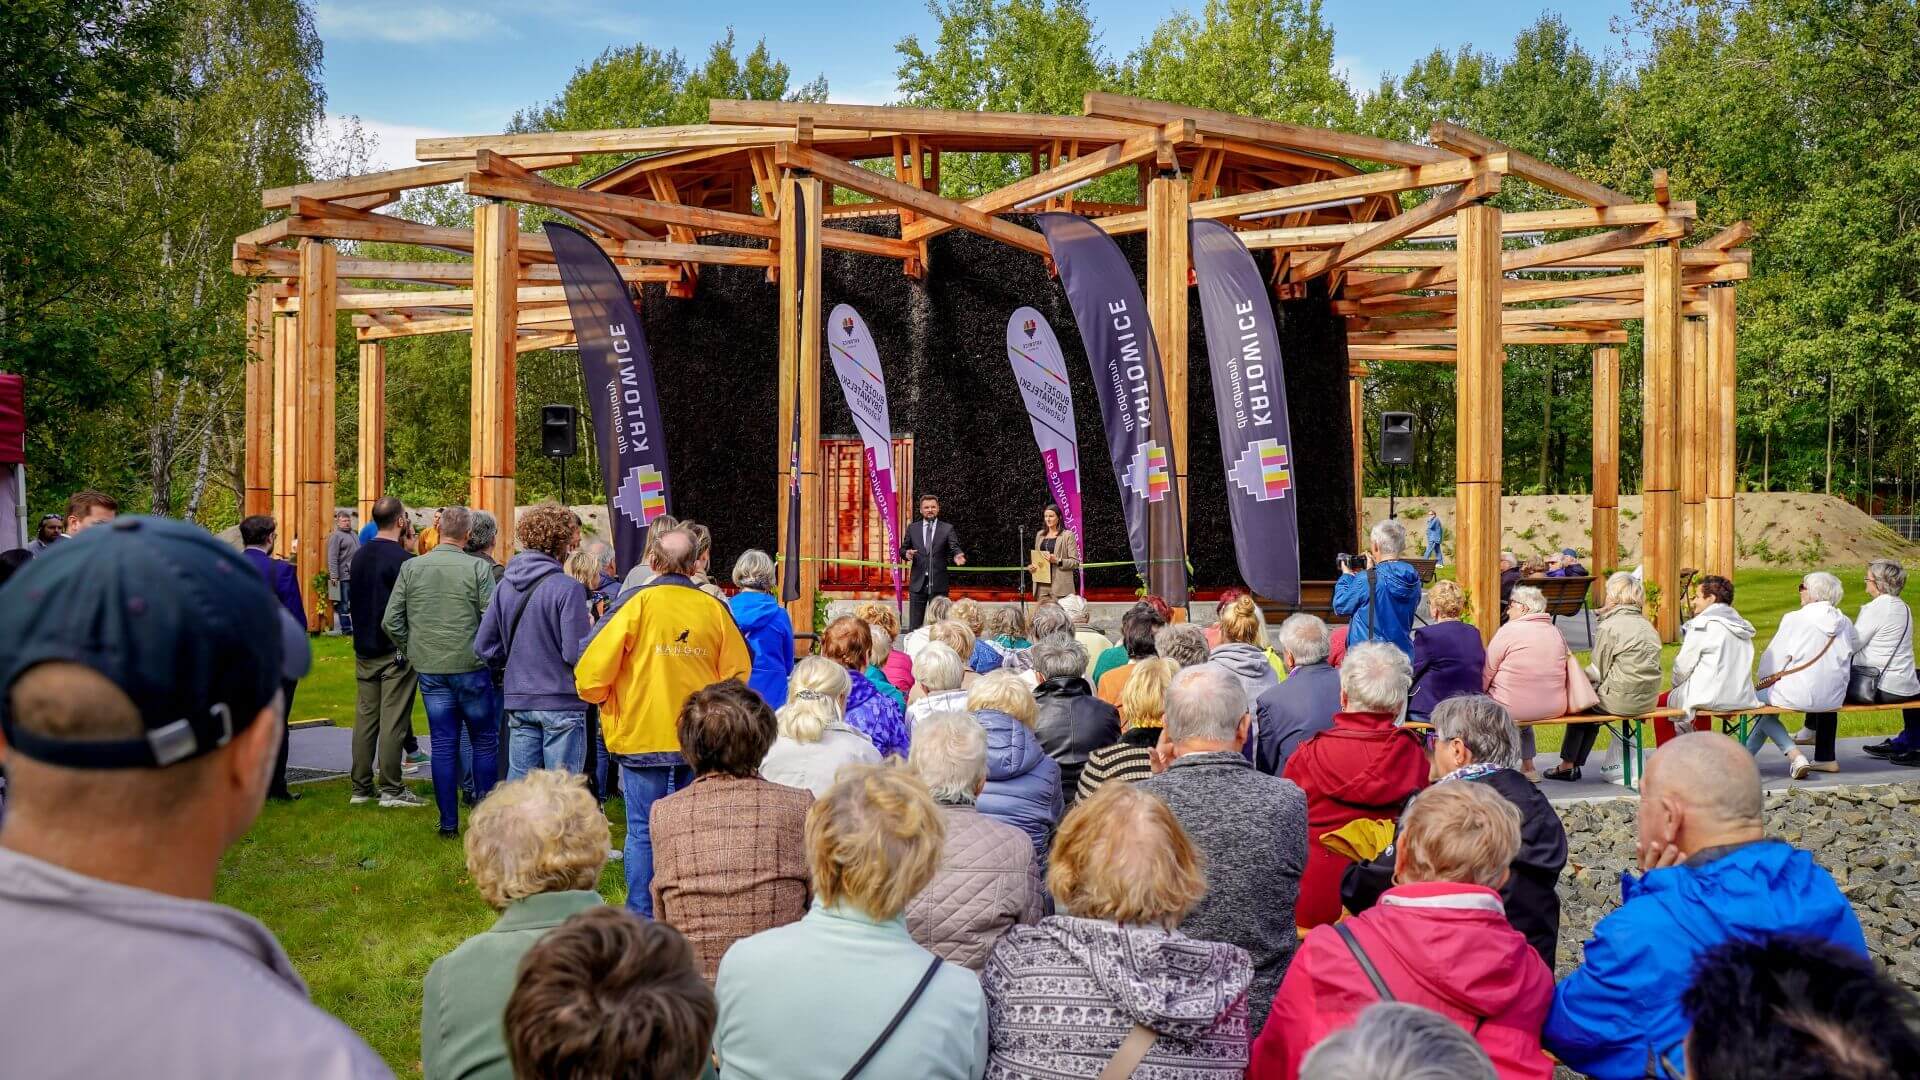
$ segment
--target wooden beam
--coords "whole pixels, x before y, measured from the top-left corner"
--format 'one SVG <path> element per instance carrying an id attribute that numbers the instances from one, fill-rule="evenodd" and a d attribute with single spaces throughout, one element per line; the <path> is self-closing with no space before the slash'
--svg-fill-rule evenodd
<path id="1" fill-rule="evenodd" d="M 272 513 L 273 491 L 274 352 L 273 347 L 274 317 L 266 286 L 257 285 L 250 291 L 246 312 L 246 359 L 243 409 L 245 446 L 243 470 L 244 487 L 242 512 L 246 516 Z"/>
<path id="2" fill-rule="evenodd" d="M 1099 143 L 1120 143 L 1141 133 L 1137 125 L 1083 116 L 909 108 L 886 106 L 759 100 L 710 99 L 708 120 L 715 125 L 750 125 L 785 126 L 789 129 L 804 117 L 816 124 L 844 128 L 865 128 L 877 133 L 894 134 L 997 136 L 1018 139 L 1047 138 L 1077 139 Z M 816 129 L 814 141 L 827 141 L 827 137 Z"/>
<path id="3" fill-rule="evenodd" d="M 735 148 L 770 144 L 794 138 L 791 126 L 744 127 L 709 124 L 573 131 L 500 134 L 420 139 L 416 143 L 416 155 L 422 162 L 473 157 L 479 150 L 490 150 L 510 156 L 561 154 L 641 153 L 707 147 Z M 867 142 L 875 135 L 869 130 L 816 129 L 814 137 L 817 142 Z"/>
<path id="4" fill-rule="evenodd" d="M 1424 251 L 1398 249 L 1371 253 L 1356 260 L 1350 265 L 1358 272 L 1351 275 L 1354 280 L 1372 280 L 1390 275 L 1364 272 L 1447 266 L 1455 261 L 1455 253 L 1449 250 Z M 1583 272 L 1607 270 L 1640 270 L 1644 262 L 1645 250 L 1620 250 L 1603 254 L 1567 257 L 1532 268 L 1543 271 Z M 1697 269 L 1751 265 L 1750 249 L 1736 249 L 1724 252 L 1708 251 L 1696 247 L 1682 249 L 1682 268 Z"/>
<path id="5" fill-rule="evenodd" d="M 470 161 L 455 160 L 446 162 L 405 167 L 332 180 L 318 181 L 265 189 L 262 193 L 262 206 L 267 209 L 286 208 L 296 196 L 326 201 L 366 195 L 392 193 L 457 181 L 473 168 Z M 523 157 L 516 163 L 524 169 L 536 170 L 576 164 L 580 158 L 574 154 Z"/>
<path id="6" fill-rule="evenodd" d="M 1459 255 L 1461 300 L 1456 385 L 1456 485 L 1455 552 L 1456 578 L 1468 592 L 1482 641 L 1490 641 L 1499 624 L 1501 517 L 1504 340 L 1500 316 L 1501 210 L 1484 204 L 1473 204 L 1455 214 Z"/>
<path id="7" fill-rule="evenodd" d="M 1195 140 L 1191 124 L 1173 123 L 1156 130 L 1138 134 L 1122 142 L 1078 157 L 971 200 L 966 205 L 983 213 L 996 214 L 1037 197 L 1154 157 L 1164 144 L 1181 145 Z M 916 221 L 903 229 L 903 238 L 913 241 L 924 240 L 955 227 L 947 221 Z"/>
<path id="8" fill-rule="evenodd" d="M 1290 278 L 1301 281 L 1336 270 L 1362 255 L 1403 239 L 1418 229 L 1444 222 L 1463 206 L 1480 201 L 1498 192 L 1500 187 L 1500 173 L 1482 172 L 1466 183 L 1430 198 L 1416 207 L 1374 224 L 1333 251 L 1303 259 L 1290 274 Z"/>
<path id="9" fill-rule="evenodd" d="M 1618 348 L 1604 347 L 1593 350 L 1592 365 L 1591 449 L 1592 471 L 1591 527 L 1591 568 L 1597 578 L 1593 591 L 1597 596 L 1596 603 L 1604 603 L 1605 576 L 1620 568 L 1618 513 L 1620 472 L 1619 446 L 1620 432 L 1620 354 Z"/>
<path id="10" fill-rule="evenodd" d="M 336 301 L 336 310 L 349 311 L 401 310 L 425 308 L 472 307 L 475 292 L 470 289 L 449 289 L 445 290 L 402 290 L 342 291 Z M 517 291 L 518 302 L 526 304 L 545 304 L 565 302 L 566 297 L 563 285 L 521 286 Z M 298 311 L 301 306 L 301 297 L 295 296 L 273 302 L 275 310 L 283 312 Z"/>
<path id="11" fill-rule="evenodd" d="M 1565 345 L 1626 344 L 1628 334 L 1623 330 L 1568 329 L 1564 330 L 1532 330 L 1506 331 L 1501 335 L 1505 345 Z M 1456 331 L 1450 328 L 1349 332 L 1348 337 L 1349 344 L 1386 345 L 1456 345 Z"/>
<path id="12" fill-rule="evenodd" d="M 912 209 L 926 216 L 940 219 L 1045 257 L 1049 254 L 1044 238 L 1038 232 L 1012 224 L 969 206 L 844 162 L 816 150 L 792 144 L 782 144 L 776 151 L 776 160 L 782 167 L 806 171 L 824 180 L 897 206 Z"/>
<path id="13" fill-rule="evenodd" d="M 1706 423 L 1708 428 L 1707 510 L 1705 570 L 1732 578 L 1736 563 L 1735 500 L 1737 485 L 1736 444 L 1736 394 L 1737 372 L 1735 291 L 1730 285 L 1708 290 L 1708 346 Z"/>
<path id="14" fill-rule="evenodd" d="M 1679 249 L 1671 244 L 1655 249 L 1646 262 L 1643 381 L 1644 396 L 1642 548 L 1645 581 L 1659 589 L 1659 604 L 1654 621 L 1663 641 L 1677 640 L 1679 622 L 1678 477 L 1678 381 L 1681 345 Z"/>
<path id="15" fill-rule="evenodd" d="M 1664 209 L 1654 204 L 1636 204 L 1618 207 L 1564 209 L 1510 213 L 1503 216 L 1503 232 L 1515 233 L 1615 227 L 1684 220 L 1691 222 L 1697 212 L 1693 203 L 1680 203 Z M 1246 230 L 1239 234 L 1248 247 L 1333 247 L 1346 242 L 1363 233 L 1370 226 L 1365 221 L 1339 224 Z M 1430 224 L 1411 233 L 1411 238 L 1428 239 L 1451 238 L 1445 222 Z M 1449 257 L 1452 253 L 1443 249 L 1424 251 L 1394 252 L 1394 256 Z"/>
<path id="16" fill-rule="evenodd" d="M 1701 250 L 1724 251 L 1739 247 L 1750 239 L 1754 231 L 1752 225 L 1746 221 L 1740 221 L 1719 231 L 1698 246 Z"/>
<path id="17" fill-rule="evenodd" d="M 472 282 L 474 275 L 473 265 L 469 262 L 390 262 L 378 260 L 342 258 L 338 263 L 341 280 L 406 281 L 454 285 Z M 627 265 L 616 266 L 623 279 L 630 282 L 663 281 L 678 280 L 678 268 L 656 265 Z M 561 280 L 558 268 L 551 264 L 522 265 L 521 278 L 523 289 L 530 282 L 557 282 Z"/>
<path id="18" fill-rule="evenodd" d="M 1507 167 L 1505 155 L 1482 160 L 1460 159 L 1411 168 L 1396 169 L 1298 184 L 1293 186 L 1197 201 L 1189 208 L 1193 219 L 1224 219 L 1343 199 L 1465 183 L 1484 172 L 1503 173 Z M 1102 230 L 1114 235 L 1138 232 L 1146 227 L 1145 211 L 1102 218 L 1095 222 Z"/>
<path id="19" fill-rule="evenodd" d="M 1504 144 L 1454 124 L 1442 121 L 1431 126 L 1429 137 L 1433 144 L 1467 156 L 1481 156 L 1494 153 L 1510 153 L 1513 173 L 1558 194 L 1595 206 L 1623 205 L 1634 202 L 1632 197 L 1588 180 L 1568 171 L 1512 149 Z"/>
<path id="20" fill-rule="evenodd" d="M 297 457 L 298 487 L 293 559 L 310 632 L 328 629 L 319 612 L 322 595 L 314 586 L 314 578 L 326 569 L 325 553 L 327 537 L 333 526 L 335 480 L 336 324 L 333 298 L 337 286 L 335 249 L 325 243 L 307 239 L 300 244 L 301 289 L 308 308 L 299 319 L 298 399 L 301 416 Z"/>
<path id="21" fill-rule="evenodd" d="M 1083 112 L 1089 116 L 1144 123 L 1164 123 L 1171 120 L 1192 119 L 1203 133 L 1317 153 L 1409 166 L 1448 161 L 1455 156 L 1444 150 L 1402 143 L 1377 137 L 1276 121 L 1244 117 L 1222 112 L 1102 92 L 1088 92 L 1083 99 Z"/>
<path id="22" fill-rule="evenodd" d="M 474 330 L 474 320 L 472 315 L 451 315 L 408 318 L 393 316 L 389 322 L 383 313 L 372 316 L 354 316 L 354 322 L 360 341 L 373 341 L 448 333 L 465 333 Z M 571 326 L 571 317 L 566 304 L 518 307 L 514 324 L 521 329 L 535 329 Z"/>
<path id="23" fill-rule="evenodd" d="M 1405 347 L 1350 344 L 1347 351 L 1350 360 L 1397 362 L 1457 363 L 1457 350 L 1452 348 L 1413 348 Z"/>
<path id="24" fill-rule="evenodd" d="M 1699 569 L 1705 565 L 1706 507 L 1708 410 L 1706 398 L 1710 385 L 1706 367 L 1710 363 L 1707 321 L 1702 317 L 1689 317 L 1682 320 L 1682 361 L 1679 374 L 1677 427 L 1679 443 L 1680 558 L 1682 567 Z"/>
<path id="25" fill-rule="evenodd" d="M 475 173 L 537 186 L 560 188 L 504 156 L 489 150 L 482 150 L 474 158 Z M 621 218 L 589 213 L 573 214 L 581 223 L 615 238 L 625 240 L 658 240 L 659 236 Z M 470 173 L 464 178 L 470 181 L 474 174 Z"/>
<path id="26" fill-rule="evenodd" d="M 565 330 L 541 333 L 521 334 L 514 341 L 516 354 L 574 344 L 576 339 L 573 331 Z"/>
<path id="27" fill-rule="evenodd" d="M 823 185 L 817 178 L 789 175 L 781 180 L 779 298 L 779 344 L 777 458 L 778 491 L 777 504 L 778 550 L 785 554 L 784 532 L 790 509 L 789 473 L 794 420 L 798 419 L 801 514 L 800 565 L 782 564 L 781 574 L 799 574 L 799 598 L 786 606 L 795 627 L 811 627 L 819 577 L 817 558 L 824 543 L 825 508 L 821 506 L 820 443 L 820 360 L 821 312 L 820 247 L 815 241 L 821 220 Z"/>
<path id="28" fill-rule="evenodd" d="M 503 565 L 511 555 L 514 518 L 516 403 L 516 362 L 519 207 L 500 201 L 485 201 L 474 207 L 473 239 L 475 275 L 471 343 L 470 454 L 470 506 L 492 513 L 500 527 L 493 551 L 494 558 Z"/>
<path id="29" fill-rule="evenodd" d="M 1686 233 L 1686 221 L 1663 221 L 1521 249 L 1504 251 L 1501 257 L 1502 271 L 1512 271 L 1540 266 L 1565 259 L 1637 246 L 1654 241 L 1676 238 Z M 1347 283 L 1345 290 L 1346 298 L 1353 299 L 1439 285 L 1456 279 L 1459 270 L 1453 266 L 1443 265 L 1386 278 Z"/>
<path id="30" fill-rule="evenodd" d="M 470 232 L 460 229 L 425 225 L 374 213 L 353 218 L 333 214 L 319 218 L 290 218 L 293 235 L 321 238 L 378 241 L 472 252 L 474 242 Z M 657 241 L 614 240 L 595 238 L 600 247 L 616 258 L 742 266 L 774 266 L 776 257 L 766 249 L 724 247 L 700 244 L 679 244 Z M 551 247 L 543 233 L 522 233 L 516 245 L 521 257 L 552 262 Z"/>
<path id="31" fill-rule="evenodd" d="M 385 401 L 386 361 L 384 344 L 376 343 L 360 343 L 358 350 L 358 469 L 357 502 L 361 524 L 371 520 L 373 503 L 384 495 L 386 406 Z"/>
<path id="32" fill-rule="evenodd" d="M 273 404 L 273 461 L 272 512 L 277 524 L 273 553 L 276 557 L 287 558 L 292 554 L 299 515 L 300 464 L 299 451 L 302 404 L 300 389 L 300 332 L 298 315 L 273 318 L 273 360 L 275 371 L 272 382 Z"/>
<path id="33" fill-rule="evenodd" d="M 1167 400 L 1168 432 L 1180 499 L 1182 537 L 1187 533 L 1187 482 L 1191 464 L 1188 454 L 1188 355 L 1190 243 L 1186 212 L 1189 202 L 1189 179 L 1161 176 L 1150 180 L 1148 187 L 1148 211 L 1152 218 L 1147 234 L 1146 299 L 1151 327 L 1158 346 Z"/>

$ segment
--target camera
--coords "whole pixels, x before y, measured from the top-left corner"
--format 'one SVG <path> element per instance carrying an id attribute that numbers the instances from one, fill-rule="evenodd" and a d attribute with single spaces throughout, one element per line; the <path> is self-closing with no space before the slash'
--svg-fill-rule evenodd
<path id="1" fill-rule="evenodd" d="M 1341 553 L 1337 555 L 1337 561 L 1344 571 L 1353 572 L 1364 572 L 1370 567 L 1370 555 L 1363 553 L 1359 554 Z"/>

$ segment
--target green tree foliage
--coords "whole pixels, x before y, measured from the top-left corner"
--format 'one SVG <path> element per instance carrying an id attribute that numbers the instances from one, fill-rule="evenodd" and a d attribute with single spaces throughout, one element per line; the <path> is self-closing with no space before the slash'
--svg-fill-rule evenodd
<path id="1" fill-rule="evenodd" d="M 1207 0 L 1198 17 L 1183 11 L 1170 17 L 1129 57 L 1118 83 L 1129 94 L 1234 113 L 1319 126 L 1348 127 L 1354 118 L 1354 97 L 1333 67 L 1334 31 L 1322 20 L 1320 0 Z"/>

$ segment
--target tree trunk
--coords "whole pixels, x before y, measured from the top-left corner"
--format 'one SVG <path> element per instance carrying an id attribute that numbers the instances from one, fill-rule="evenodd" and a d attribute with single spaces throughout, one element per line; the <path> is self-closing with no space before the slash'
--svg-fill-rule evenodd
<path id="1" fill-rule="evenodd" d="M 201 439 L 194 476 L 183 516 L 188 521 L 198 523 L 198 516 L 208 477 L 210 450 L 212 440 L 210 435 Z"/>
<path id="2" fill-rule="evenodd" d="M 1552 420 L 1552 404 L 1554 392 L 1554 364 L 1550 350 L 1546 356 L 1540 455 L 1537 484 L 1542 494 L 1549 493 Z"/>
<path id="3" fill-rule="evenodd" d="M 1831 370 L 1827 375 L 1828 397 L 1826 415 L 1826 446 L 1824 494 L 1832 495 L 1834 435 L 1834 409 L 1835 387 Z"/>

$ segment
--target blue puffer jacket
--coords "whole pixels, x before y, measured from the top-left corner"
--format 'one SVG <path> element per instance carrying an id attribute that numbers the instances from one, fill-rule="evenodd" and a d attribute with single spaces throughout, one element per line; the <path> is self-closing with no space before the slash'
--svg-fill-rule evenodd
<path id="1" fill-rule="evenodd" d="M 1383 640 L 1397 645 L 1411 658 L 1413 651 L 1412 622 L 1421 597 L 1421 585 L 1418 572 L 1407 562 L 1396 559 L 1380 563 L 1373 571 L 1374 589 L 1369 598 L 1367 573 L 1342 574 L 1336 584 L 1333 600 L 1334 612 L 1349 617 L 1347 647 L 1371 640 Z"/>
<path id="2" fill-rule="evenodd" d="M 1051 840 L 1065 809 L 1059 764 L 1045 752 L 1035 733 L 1009 714 L 993 710 L 979 710 L 973 714 L 986 732 L 988 774 L 986 784 L 977 801 L 978 809 L 985 815 L 1021 828 L 1031 839 L 1043 878 L 1046 871 Z"/>
<path id="3" fill-rule="evenodd" d="M 846 725 L 869 737 L 883 758 L 895 754 L 905 759 L 909 752 L 910 732 L 905 720 L 904 710 L 890 698 L 882 694 L 862 672 L 850 671 L 851 688 L 844 714 Z"/>
<path id="4" fill-rule="evenodd" d="M 1806 853 L 1778 840 L 1764 840 L 1734 848 L 1702 865 L 1656 869 L 1640 877 L 1622 874 L 1622 906 L 1597 924 L 1581 967 L 1559 984 L 1542 1037 L 1543 1046 L 1570 1067 L 1600 1080 L 1630 1080 L 1656 1074 L 1660 1057 L 1680 1065 L 1689 1027 L 1680 1005 L 1702 953 L 1719 944 L 1785 932 L 1827 941 L 1867 955 L 1863 931 L 1851 907 L 1831 877 Z"/>
<path id="5" fill-rule="evenodd" d="M 748 685 L 763 697 L 772 708 L 778 709 L 785 703 L 791 671 L 794 665 L 794 639 L 790 618 L 777 599 L 770 593 L 744 589 L 730 598 L 729 605 L 736 623 L 746 640 L 753 661 Z"/>

